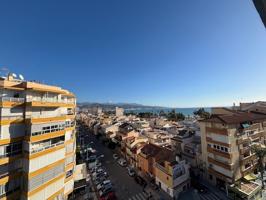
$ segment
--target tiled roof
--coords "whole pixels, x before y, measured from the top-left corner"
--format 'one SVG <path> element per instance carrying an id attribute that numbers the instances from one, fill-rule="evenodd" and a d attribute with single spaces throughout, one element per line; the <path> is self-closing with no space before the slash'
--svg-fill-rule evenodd
<path id="1" fill-rule="evenodd" d="M 238 111 L 240 112 L 235 112 L 231 114 L 221 115 L 212 115 L 209 119 L 203 120 L 201 121 L 208 122 L 224 123 L 229 124 L 236 124 L 246 122 L 255 122 L 259 121 L 266 120 L 266 114 L 255 112 L 242 112 Z"/>
<path id="2" fill-rule="evenodd" d="M 154 157 L 156 162 L 161 163 L 165 161 L 167 161 L 171 163 L 175 161 L 175 157 L 174 152 L 166 148 L 161 147 L 153 144 L 146 144 L 141 150 L 142 153 L 150 157 Z"/>

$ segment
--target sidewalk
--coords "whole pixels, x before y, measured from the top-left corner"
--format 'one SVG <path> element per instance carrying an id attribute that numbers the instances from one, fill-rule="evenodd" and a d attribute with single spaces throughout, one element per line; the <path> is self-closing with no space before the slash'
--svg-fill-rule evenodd
<path id="1" fill-rule="evenodd" d="M 200 183 L 205 186 L 214 194 L 222 200 L 228 200 L 228 198 L 225 192 L 222 191 L 217 188 L 206 181 L 202 179 L 200 179 Z"/>
<path id="2" fill-rule="evenodd" d="M 168 194 L 161 190 L 161 189 L 156 191 L 151 188 L 152 187 L 147 186 L 145 189 L 145 192 L 148 194 L 150 194 L 151 192 L 152 196 L 151 200 L 172 200 L 172 199 Z"/>

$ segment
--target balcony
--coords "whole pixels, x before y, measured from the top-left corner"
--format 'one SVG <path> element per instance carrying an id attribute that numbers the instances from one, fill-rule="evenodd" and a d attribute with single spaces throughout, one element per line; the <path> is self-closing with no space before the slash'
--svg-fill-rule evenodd
<path id="1" fill-rule="evenodd" d="M 250 151 L 251 150 L 249 146 L 245 146 L 245 147 L 240 148 L 240 151 L 239 149 L 240 154 L 244 154 Z"/>
<path id="2" fill-rule="evenodd" d="M 20 105 L 24 104 L 25 100 L 25 98 L 8 97 L 0 97 L 0 107 L 11 107 Z"/>
<path id="3" fill-rule="evenodd" d="M 0 102 L 17 102 L 24 103 L 25 102 L 25 98 L 10 97 L 1 97 L 0 100 Z"/>
<path id="4" fill-rule="evenodd" d="M 30 154 L 34 154 L 42 151 L 56 147 L 64 144 L 64 141 L 59 141 L 61 142 L 58 142 L 54 144 L 46 145 L 48 146 L 44 145 L 45 146 L 32 147 L 30 151 Z"/>
<path id="5" fill-rule="evenodd" d="M 213 164 L 221 167 L 228 170 L 232 170 L 233 168 L 233 164 L 231 163 L 227 163 L 229 162 L 222 161 L 215 159 L 214 159 L 210 157 L 208 157 L 208 161 Z"/>
<path id="6" fill-rule="evenodd" d="M 255 161 L 256 159 L 256 154 L 251 154 L 247 156 L 241 155 L 240 158 L 240 163 L 243 165 L 252 161 Z"/>
<path id="7" fill-rule="evenodd" d="M 55 98 L 48 98 L 34 97 L 32 98 L 27 98 L 27 100 L 26 100 L 29 105 L 33 107 L 71 107 L 75 106 L 75 101 L 73 100 L 63 100 Z"/>

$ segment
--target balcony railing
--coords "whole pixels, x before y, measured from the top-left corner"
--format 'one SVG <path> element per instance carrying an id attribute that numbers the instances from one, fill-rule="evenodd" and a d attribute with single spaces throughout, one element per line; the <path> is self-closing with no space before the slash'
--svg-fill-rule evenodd
<path id="1" fill-rule="evenodd" d="M 44 130 L 31 133 L 31 136 L 35 136 L 44 134 L 51 133 L 59 131 L 62 131 L 66 129 L 63 127 L 59 127 L 61 128 L 52 129 Z"/>
<path id="2" fill-rule="evenodd" d="M 20 119 L 24 119 L 24 116 L 22 115 L 11 115 L 7 116 L 0 116 L 1 120 L 13 120 Z"/>
<path id="3" fill-rule="evenodd" d="M 27 102 L 33 102 L 35 101 L 40 102 L 55 103 L 72 103 L 70 104 L 74 103 L 74 100 L 65 100 L 54 98 L 47 98 L 35 97 L 31 98 L 33 97 L 29 97 L 25 100 L 27 100 Z"/>
<path id="4" fill-rule="evenodd" d="M 60 145 L 64 144 L 64 141 L 60 141 L 60 142 L 50 145 L 36 148 L 32 148 L 30 151 L 30 154 L 39 153 L 37 152 L 43 151 L 47 149 L 49 149 Z"/>
<path id="5" fill-rule="evenodd" d="M 11 97 L 0 97 L 0 102 L 18 102 L 22 103 L 25 102 L 25 98 L 21 98 Z"/>

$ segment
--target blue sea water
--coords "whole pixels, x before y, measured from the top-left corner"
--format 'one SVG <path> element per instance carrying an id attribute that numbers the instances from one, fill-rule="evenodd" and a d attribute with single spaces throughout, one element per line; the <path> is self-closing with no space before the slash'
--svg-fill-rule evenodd
<path id="1" fill-rule="evenodd" d="M 132 112 L 138 114 L 136 113 L 147 112 L 151 112 L 157 114 L 161 111 L 163 110 L 166 113 L 172 111 L 174 109 L 176 113 L 182 113 L 186 116 L 190 115 L 191 116 L 192 116 L 194 111 L 200 109 L 196 107 L 194 108 L 162 108 L 164 109 L 159 108 L 149 109 L 151 108 L 143 109 L 144 108 L 138 109 L 127 110 L 124 112 L 129 113 L 127 112 Z M 211 108 L 207 107 L 204 107 L 204 110 L 208 112 L 211 112 Z"/>

